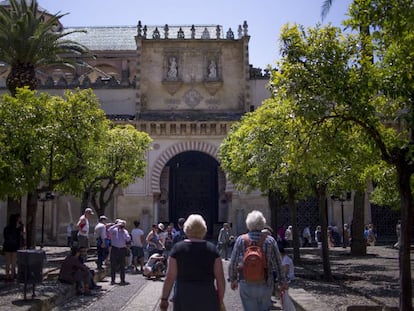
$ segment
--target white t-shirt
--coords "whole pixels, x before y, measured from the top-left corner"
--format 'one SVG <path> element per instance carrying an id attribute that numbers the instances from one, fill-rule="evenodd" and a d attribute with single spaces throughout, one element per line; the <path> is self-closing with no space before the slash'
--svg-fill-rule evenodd
<path id="1" fill-rule="evenodd" d="M 143 230 L 139 228 L 134 228 L 131 232 L 132 242 L 131 246 L 143 247 L 142 243 L 141 238 L 144 234 Z"/>
<path id="2" fill-rule="evenodd" d="M 104 223 L 99 222 L 95 227 L 95 229 L 94 234 L 95 238 L 102 238 L 100 239 L 105 240 L 107 238 L 106 227 Z"/>
<path id="3" fill-rule="evenodd" d="M 294 273 L 294 266 L 293 261 L 288 255 L 284 255 L 281 262 L 283 267 L 287 265 L 289 266 L 289 270 L 286 276 L 287 281 L 289 281 L 293 280 L 295 276 Z"/>
<path id="4" fill-rule="evenodd" d="M 78 235 L 84 236 L 88 237 L 89 233 L 89 221 L 87 217 L 84 216 L 86 215 L 82 215 L 79 220 L 78 225 L 79 228 Z"/>

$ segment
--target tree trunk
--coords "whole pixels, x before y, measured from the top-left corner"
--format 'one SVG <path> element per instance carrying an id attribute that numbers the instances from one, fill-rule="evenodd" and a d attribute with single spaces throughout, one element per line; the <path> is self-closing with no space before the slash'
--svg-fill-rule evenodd
<path id="1" fill-rule="evenodd" d="M 400 295 L 400 310 L 405 311 L 412 311 L 412 287 L 410 259 L 410 251 L 412 235 L 413 217 L 413 212 L 412 208 L 413 204 L 411 188 L 410 185 L 411 173 L 403 158 L 397 166 L 397 176 L 401 202 L 401 243 L 399 248 L 400 288 L 401 288 Z"/>
<path id="2" fill-rule="evenodd" d="M 27 236 L 26 239 L 27 247 L 28 249 L 32 249 L 36 247 L 36 220 L 37 208 L 38 202 L 37 193 L 28 192 L 27 197 L 27 211 L 26 222 L 27 220 L 26 228 L 26 232 Z"/>
<path id="3" fill-rule="evenodd" d="M 294 262 L 296 265 L 300 263 L 301 259 L 300 258 L 300 245 L 299 236 L 300 236 L 298 228 L 298 214 L 297 205 L 295 202 L 295 197 L 296 191 L 289 184 L 288 189 L 288 206 L 291 213 L 292 228 L 293 246 L 293 258 Z"/>
<path id="4" fill-rule="evenodd" d="M 269 190 L 268 195 L 268 200 L 270 212 L 270 225 L 273 230 L 275 234 L 277 230 L 277 222 L 278 218 L 277 215 L 278 209 L 281 205 L 281 195 L 279 191 L 277 190 Z"/>
<path id="5" fill-rule="evenodd" d="M 86 190 L 83 192 L 81 204 L 81 209 L 80 214 L 81 216 L 87 207 L 88 207 L 90 200 L 91 191 L 90 190 Z"/>
<path id="6" fill-rule="evenodd" d="M 320 221 L 321 225 L 322 249 L 321 248 L 323 267 L 324 275 L 324 279 L 331 282 L 333 278 L 330 264 L 328 244 L 328 237 L 327 233 L 328 229 L 327 210 L 326 186 L 326 185 L 318 186 L 317 192 L 319 203 Z"/>
<path id="7" fill-rule="evenodd" d="M 365 256 L 367 251 L 366 242 L 364 235 L 365 217 L 365 193 L 357 191 L 354 196 L 354 200 L 353 217 L 351 227 L 351 254 L 355 256 Z"/>

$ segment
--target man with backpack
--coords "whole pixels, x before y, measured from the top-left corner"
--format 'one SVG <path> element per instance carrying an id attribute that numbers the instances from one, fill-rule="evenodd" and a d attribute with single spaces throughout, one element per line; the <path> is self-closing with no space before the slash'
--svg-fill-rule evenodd
<path id="1" fill-rule="evenodd" d="M 231 283 L 231 288 L 235 291 L 239 286 L 240 295 L 244 311 L 268 311 L 271 306 L 271 297 L 274 284 L 273 271 L 277 273 L 280 290 L 286 290 L 288 287 L 285 276 L 282 271 L 281 259 L 277 243 L 274 238 L 261 232 L 266 224 L 266 219 L 260 211 L 254 210 L 247 215 L 246 222 L 248 233 L 239 236 L 236 240 L 232 253 L 229 265 L 229 280 Z"/>

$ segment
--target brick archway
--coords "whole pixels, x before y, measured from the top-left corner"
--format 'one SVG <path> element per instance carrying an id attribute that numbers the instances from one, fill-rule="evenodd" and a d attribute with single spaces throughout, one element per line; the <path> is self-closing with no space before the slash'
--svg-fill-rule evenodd
<path id="1" fill-rule="evenodd" d="M 176 144 L 170 147 L 159 156 L 154 165 L 152 169 L 151 180 L 151 189 L 153 194 L 161 193 L 160 186 L 160 179 L 161 173 L 167 162 L 175 156 L 181 153 L 188 151 L 197 151 L 205 153 L 209 155 L 219 162 L 217 155 L 218 151 L 217 147 L 205 142 L 201 141 L 184 141 Z M 232 189 L 232 186 L 227 180 L 226 189 Z"/>

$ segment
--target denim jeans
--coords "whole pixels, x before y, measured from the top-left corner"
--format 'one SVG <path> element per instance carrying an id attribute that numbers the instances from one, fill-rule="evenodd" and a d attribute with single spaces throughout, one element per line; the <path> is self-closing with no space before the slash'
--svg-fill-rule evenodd
<path id="1" fill-rule="evenodd" d="M 261 284 L 253 283 L 248 283 L 241 279 L 239 286 L 239 290 L 242 303 L 244 311 L 268 311 L 271 306 L 271 302 L 272 288 L 265 283 L 259 283 Z"/>
<path id="2" fill-rule="evenodd" d="M 108 248 L 105 246 L 103 249 L 102 246 L 102 240 L 103 239 L 99 238 L 97 240 L 96 238 L 97 244 L 97 264 L 98 268 L 102 268 L 103 263 L 107 257 L 108 255 Z"/>

